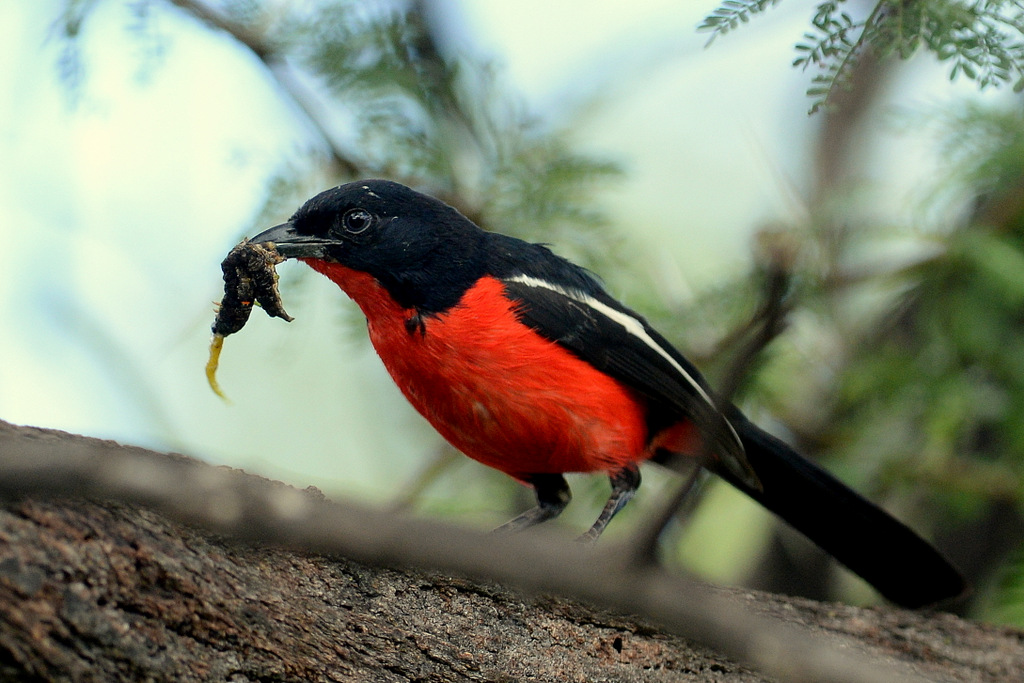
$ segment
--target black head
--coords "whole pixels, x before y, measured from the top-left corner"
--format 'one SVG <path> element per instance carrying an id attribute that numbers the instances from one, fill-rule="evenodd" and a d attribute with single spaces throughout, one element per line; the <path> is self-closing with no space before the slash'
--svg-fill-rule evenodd
<path id="1" fill-rule="evenodd" d="M 371 274 L 381 282 L 400 304 L 430 312 L 441 311 L 458 301 L 465 288 L 479 277 L 484 264 L 478 256 L 486 234 L 451 206 L 395 182 L 383 180 L 364 180 L 345 184 L 323 192 L 308 200 L 288 221 L 254 237 L 253 242 L 273 242 L 283 257 L 321 259 Z"/>
<path id="2" fill-rule="evenodd" d="M 253 242 L 275 242 L 280 254 L 287 258 L 322 258 L 356 268 L 364 261 L 379 262 L 387 259 L 389 267 L 416 266 L 418 257 L 443 244 L 480 233 L 479 229 L 457 211 L 439 200 L 394 182 L 385 180 L 362 180 L 341 185 L 320 193 L 304 203 L 287 222 L 252 238 Z"/>

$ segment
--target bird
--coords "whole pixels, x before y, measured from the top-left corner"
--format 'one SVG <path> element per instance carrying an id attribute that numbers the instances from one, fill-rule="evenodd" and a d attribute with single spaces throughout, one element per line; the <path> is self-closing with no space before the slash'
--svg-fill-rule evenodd
<path id="1" fill-rule="evenodd" d="M 631 500 L 641 483 L 640 464 L 648 461 L 670 465 L 705 452 L 704 466 L 798 530 L 894 603 L 916 608 L 954 599 L 968 590 L 963 576 L 940 552 L 903 523 L 749 420 L 734 404 L 722 405 L 698 369 L 640 315 L 612 297 L 593 273 L 555 254 L 549 247 L 483 229 L 445 202 L 391 180 L 369 179 L 342 184 L 309 198 L 287 221 L 251 238 L 254 243 L 272 243 L 280 256 L 301 261 L 336 284 L 363 310 L 372 347 L 405 397 L 449 443 L 465 455 L 532 487 L 537 504 L 500 527 L 500 531 L 517 531 L 556 518 L 572 500 L 565 473 L 604 473 L 612 486 L 608 501 L 585 537 L 595 541 L 615 515 Z"/>

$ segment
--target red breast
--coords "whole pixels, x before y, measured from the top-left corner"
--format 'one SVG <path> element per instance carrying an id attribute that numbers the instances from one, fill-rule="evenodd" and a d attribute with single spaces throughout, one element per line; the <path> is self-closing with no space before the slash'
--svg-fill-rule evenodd
<path id="1" fill-rule="evenodd" d="M 471 458 L 518 478 L 534 473 L 612 471 L 650 456 L 643 400 L 633 391 L 520 323 L 500 281 L 486 276 L 465 292 L 458 304 L 441 314 L 419 318 L 415 310 L 401 307 L 371 275 L 318 259 L 303 260 L 336 283 L 360 306 L 367 319 L 370 339 L 383 363 L 407 398 L 448 441 Z"/>

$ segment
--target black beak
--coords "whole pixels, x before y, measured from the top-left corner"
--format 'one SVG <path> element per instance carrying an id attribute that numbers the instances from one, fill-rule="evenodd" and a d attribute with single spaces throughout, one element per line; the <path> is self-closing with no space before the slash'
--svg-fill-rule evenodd
<path id="1" fill-rule="evenodd" d="M 296 233 L 294 227 L 289 221 L 271 228 L 251 238 L 250 242 L 259 243 L 272 242 L 280 255 L 286 258 L 300 258 L 304 257 L 323 258 L 326 254 L 328 243 L 321 239 Z"/>

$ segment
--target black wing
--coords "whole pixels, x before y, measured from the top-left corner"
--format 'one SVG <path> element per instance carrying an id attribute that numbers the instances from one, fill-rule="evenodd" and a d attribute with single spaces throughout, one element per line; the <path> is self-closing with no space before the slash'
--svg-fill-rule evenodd
<path id="1" fill-rule="evenodd" d="M 640 316 L 613 299 L 598 287 L 589 287 L 590 291 L 559 285 L 541 277 L 519 274 L 502 278 L 508 297 L 517 303 L 520 319 L 544 337 L 563 346 L 585 361 L 651 399 L 654 407 L 694 421 L 703 434 L 715 435 L 715 452 L 721 463 L 740 479 L 759 489 L 757 479 L 746 460 L 743 447 L 734 429 L 718 409 L 706 382 L 697 370 Z"/>

